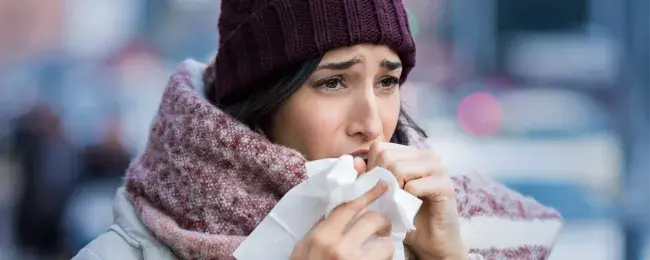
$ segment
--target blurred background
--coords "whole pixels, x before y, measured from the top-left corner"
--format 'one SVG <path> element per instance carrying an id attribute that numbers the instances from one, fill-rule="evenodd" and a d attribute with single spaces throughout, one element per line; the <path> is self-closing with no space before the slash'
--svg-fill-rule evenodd
<path id="1" fill-rule="evenodd" d="M 403 91 L 410 108 L 430 135 L 430 143 L 454 173 L 479 170 L 517 190 L 559 210 L 567 221 L 550 259 L 573 259 L 633 260 L 650 258 L 648 234 L 650 230 L 649 27 L 649 0 L 406 0 L 411 27 L 417 42 L 417 66 Z M 67 259 L 112 223 L 112 198 L 131 159 L 145 146 L 149 126 L 170 71 L 185 58 L 207 61 L 216 53 L 218 0 L 0 0 L 0 259 Z"/>

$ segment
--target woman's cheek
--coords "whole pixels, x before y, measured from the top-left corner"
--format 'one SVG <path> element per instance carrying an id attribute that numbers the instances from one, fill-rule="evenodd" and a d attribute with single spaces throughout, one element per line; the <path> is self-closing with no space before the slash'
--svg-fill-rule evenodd
<path id="1" fill-rule="evenodd" d="M 384 136 L 384 141 L 389 141 L 396 129 L 397 123 L 399 119 L 399 115 L 401 107 L 401 103 L 399 99 L 399 95 L 395 95 L 385 100 L 381 100 L 379 105 L 380 111 L 380 117 L 382 121 L 382 125 Z"/>
<path id="2" fill-rule="evenodd" d="M 292 129 L 284 133 L 285 139 L 289 139 L 290 147 L 298 150 L 310 160 L 314 160 L 323 158 L 328 155 L 330 150 L 332 150 L 332 145 L 334 137 L 334 127 L 335 123 L 338 119 L 337 113 L 331 113 L 316 102 L 310 107 L 303 106 L 299 109 L 293 109 L 285 127 Z"/>
<path id="3" fill-rule="evenodd" d="M 336 149 L 337 144 L 344 141 L 345 134 L 342 121 L 344 121 L 344 117 L 335 109 L 330 109 L 326 110 L 320 110 L 313 114 L 312 115 L 309 132 L 311 136 L 309 141 L 313 144 L 311 147 L 317 155 L 321 158 L 337 156 L 335 153 L 340 149 Z"/>

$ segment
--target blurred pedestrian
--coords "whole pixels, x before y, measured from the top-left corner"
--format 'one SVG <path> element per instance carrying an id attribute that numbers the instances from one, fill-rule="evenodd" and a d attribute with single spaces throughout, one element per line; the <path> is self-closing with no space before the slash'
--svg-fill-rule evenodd
<path id="1" fill-rule="evenodd" d="M 103 136 L 98 143 L 90 145 L 84 149 L 81 154 L 82 162 L 82 182 L 109 181 L 122 178 L 124 172 L 127 168 L 131 159 L 131 155 L 122 144 L 122 127 L 119 118 L 112 117 L 105 121 L 105 126 Z"/>
<path id="2" fill-rule="evenodd" d="M 48 259 L 63 253 L 63 234 L 60 223 L 63 210 L 66 202 L 73 190 L 78 173 L 78 155 L 76 151 L 63 137 L 60 118 L 48 106 L 40 105 L 19 119 L 16 126 L 14 142 L 14 153 L 20 162 L 22 185 L 15 218 L 16 223 L 14 233 L 19 247 L 24 253 L 36 254 L 38 259 Z"/>
<path id="3" fill-rule="evenodd" d="M 132 157 L 122 143 L 122 132 L 121 121 L 119 117 L 112 116 L 103 120 L 105 127 L 99 142 L 90 145 L 82 149 L 80 157 L 81 161 L 81 175 L 67 205 L 62 222 L 65 231 L 66 245 L 72 252 L 76 252 L 95 238 L 103 233 L 112 222 L 112 199 L 115 191 L 122 183 L 123 173 L 127 168 Z"/>

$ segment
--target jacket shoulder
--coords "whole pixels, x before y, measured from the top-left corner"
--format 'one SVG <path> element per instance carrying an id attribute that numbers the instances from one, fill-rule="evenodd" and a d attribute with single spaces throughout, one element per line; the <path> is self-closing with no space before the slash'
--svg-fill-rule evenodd
<path id="1" fill-rule="evenodd" d="M 142 249 L 139 245 L 135 244 L 128 238 L 124 237 L 124 234 L 120 234 L 119 227 L 114 225 L 106 232 L 95 239 L 78 252 L 76 256 L 71 259 L 76 260 L 139 260 L 144 259 Z"/>
<path id="2" fill-rule="evenodd" d="M 167 260 L 176 259 L 170 249 L 156 239 L 148 230 L 146 226 L 142 223 L 137 215 L 134 207 L 127 197 L 127 193 L 123 187 L 116 192 L 114 203 L 114 224 L 109 229 L 86 246 L 72 259 L 77 260 L 137 260 L 146 259 Z"/>

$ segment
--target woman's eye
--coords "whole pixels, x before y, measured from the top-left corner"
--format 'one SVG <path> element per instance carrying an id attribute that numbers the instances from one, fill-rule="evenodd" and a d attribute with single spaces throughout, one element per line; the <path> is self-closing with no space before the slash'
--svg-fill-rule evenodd
<path id="1" fill-rule="evenodd" d="M 333 91 L 342 88 L 342 81 L 343 81 L 342 77 L 338 76 L 336 76 L 319 81 L 316 85 L 316 87 L 322 89 L 326 91 Z"/>
<path id="2" fill-rule="evenodd" d="M 398 79 L 395 77 L 385 77 L 379 81 L 378 87 L 386 89 L 391 89 L 395 87 L 399 84 L 399 79 Z"/>

